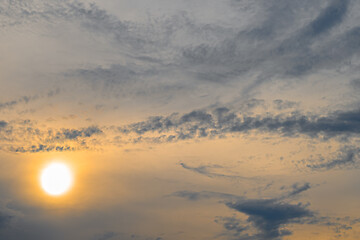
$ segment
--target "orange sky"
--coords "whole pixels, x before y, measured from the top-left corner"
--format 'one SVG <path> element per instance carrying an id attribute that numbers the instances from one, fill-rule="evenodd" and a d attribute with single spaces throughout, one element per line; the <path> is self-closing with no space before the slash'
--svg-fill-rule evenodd
<path id="1" fill-rule="evenodd" d="M 0 2 L 0 231 L 0 239 L 15 240 L 59 240 L 68 239 L 91 240 L 176 240 L 184 239 L 259 240 L 340 239 L 360 239 L 359 143 L 360 129 L 359 92 L 360 86 L 359 73 L 360 33 L 359 20 L 360 4 L 354 0 L 280 1 L 196 0 L 192 1 L 134 0 L 114 1 L 29 0 Z M 55 161 L 64 163 L 71 169 L 74 179 L 72 187 L 61 196 L 51 196 L 41 188 L 40 175 L 46 165 Z"/>

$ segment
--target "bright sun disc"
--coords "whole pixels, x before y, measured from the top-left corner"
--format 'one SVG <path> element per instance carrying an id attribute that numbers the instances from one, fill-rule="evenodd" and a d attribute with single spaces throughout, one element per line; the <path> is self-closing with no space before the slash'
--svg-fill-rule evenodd
<path id="1" fill-rule="evenodd" d="M 71 186 L 73 181 L 72 174 L 70 170 L 65 164 L 59 163 L 51 163 L 42 171 L 40 181 L 41 181 L 41 185 L 45 192 L 46 192 L 51 195 L 56 196 L 60 195 L 64 193 L 68 190 L 69 190 Z"/>

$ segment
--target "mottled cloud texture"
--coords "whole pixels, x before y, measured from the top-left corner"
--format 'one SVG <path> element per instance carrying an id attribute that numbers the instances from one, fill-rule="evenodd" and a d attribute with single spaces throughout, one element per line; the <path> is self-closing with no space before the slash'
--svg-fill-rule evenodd
<path id="1" fill-rule="evenodd" d="M 360 2 L 355 0 L 257 0 L 195 0 L 191 1 L 137 0 L 52 0 L 7 0 L 0 3 L 0 162 L 0 239 L 58 240 L 67 239 L 121 240 L 234 239 L 278 240 L 305 239 L 359 239 L 358 201 L 360 124 L 359 96 L 360 82 Z M 75 184 L 69 194 L 53 200 L 43 192 L 38 182 L 38 176 L 44 166 L 52 160 L 65 161 L 75 172 Z"/>

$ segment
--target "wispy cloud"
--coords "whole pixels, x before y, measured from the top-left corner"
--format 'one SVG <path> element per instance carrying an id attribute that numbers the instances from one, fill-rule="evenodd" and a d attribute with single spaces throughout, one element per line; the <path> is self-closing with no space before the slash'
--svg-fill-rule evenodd
<path id="1" fill-rule="evenodd" d="M 223 178 L 233 180 L 254 180 L 254 178 L 249 178 L 242 176 L 233 174 L 233 175 L 221 173 L 213 172 L 212 169 L 223 169 L 223 167 L 219 165 L 201 165 L 197 167 L 192 167 L 184 163 L 180 163 L 181 167 L 183 168 L 194 172 L 211 178 Z"/>
<path id="2" fill-rule="evenodd" d="M 124 51 L 123 57 L 128 60 L 126 65 L 115 63 L 108 68 L 99 67 L 70 70 L 70 77 L 76 75 L 81 76 L 84 80 L 95 79 L 99 82 L 103 81 L 107 84 L 123 83 L 131 79 L 146 78 L 156 85 L 156 81 L 150 80 L 152 76 L 161 79 L 176 75 L 180 79 L 205 80 L 212 82 L 241 81 L 245 78 L 248 84 L 246 89 L 250 90 L 265 81 L 271 81 L 273 77 L 282 78 L 295 78 L 322 70 L 342 66 L 344 61 L 360 51 L 357 43 L 360 36 L 358 26 L 353 26 L 341 31 L 337 28 L 352 16 L 348 14 L 350 4 L 356 4 L 347 0 L 345 1 L 330 1 L 326 8 L 309 1 L 304 1 L 300 4 L 292 2 L 281 2 L 278 7 L 267 8 L 269 3 L 265 1 L 258 1 L 260 11 L 253 11 L 260 20 L 265 16 L 264 21 L 258 21 L 253 24 L 249 23 L 240 28 L 235 24 L 225 27 L 215 23 L 208 24 L 200 23 L 195 17 L 190 17 L 185 14 L 159 19 L 152 16 L 157 23 L 154 27 L 153 21 L 148 21 L 148 25 L 122 20 L 96 5 L 69 1 L 55 1 L 50 4 L 36 4 L 32 1 L 26 4 L 22 3 L 2 3 L 2 8 L 7 10 L 7 15 L 2 14 L 3 18 L 7 19 L 8 25 L 24 24 L 33 21 L 50 22 L 54 20 L 72 21 L 77 23 L 79 27 L 98 36 L 103 36 L 109 43 Z M 304 9 L 310 9 L 315 6 L 317 13 L 312 18 L 302 11 L 294 11 L 300 8 L 299 4 Z M 258 8 L 239 1 L 233 1 L 233 4 L 240 5 L 244 8 L 233 8 L 233 11 L 245 11 L 240 9 Z M 246 76 L 258 75 L 254 83 Z M 183 81 L 171 80 L 176 85 L 181 85 Z M 180 35 L 185 41 L 180 42 L 175 39 Z M 332 34 L 334 30 L 339 30 L 337 34 Z M 196 82 L 191 82 L 192 86 L 197 86 Z M 297 20 L 303 23 L 296 26 Z M 280 14 L 288 11 L 290 14 Z M 317 44 L 320 40 L 324 44 Z M 303 18 L 310 19 L 306 22 Z"/>
<path id="3" fill-rule="evenodd" d="M 52 90 L 48 91 L 45 95 L 44 93 L 40 94 L 33 95 L 27 96 L 23 96 L 15 100 L 6 101 L 4 102 L 0 102 L 0 111 L 7 109 L 11 109 L 15 107 L 20 104 L 27 104 L 33 101 L 45 98 L 50 98 L 59 94 L 60 93 L 60 89 L 55 89 L 57 90 Z"/>

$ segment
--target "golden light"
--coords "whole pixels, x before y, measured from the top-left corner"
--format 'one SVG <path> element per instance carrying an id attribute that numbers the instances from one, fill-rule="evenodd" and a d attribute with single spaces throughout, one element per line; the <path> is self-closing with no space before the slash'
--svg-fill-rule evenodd
<path id="1" fill-rule="evenodd" d="M 42 172 L 40 178 L 41 185 L 44 191 L 50 195 L 54 196 L 58 196 L 63 194 L 68 191 L 71 187 L 73 182 L 73 178 L 72 173 L 67 165 L 63 164 L 64 163 L 54 162 L 56 163 L 52 163 L 45 167 L 45 168 Z"/>

